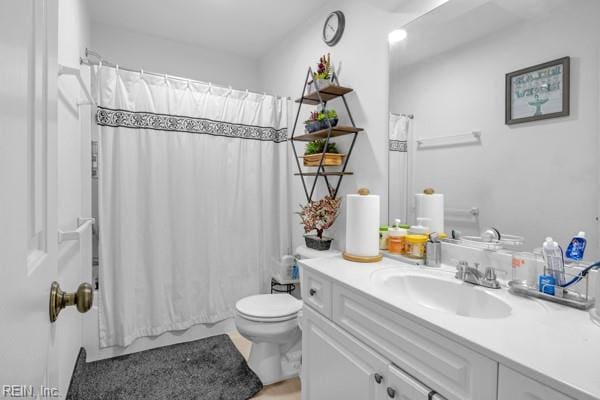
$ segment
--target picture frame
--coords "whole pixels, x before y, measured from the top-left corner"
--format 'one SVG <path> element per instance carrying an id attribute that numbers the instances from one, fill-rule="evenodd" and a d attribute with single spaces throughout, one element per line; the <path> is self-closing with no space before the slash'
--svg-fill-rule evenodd
<path id="1" fill-rule="evenodd" d="M 506 74 L 505 83 L 505 123 L 509 125 L 566 116 L 570 115 L 570 57 L 567 56 L 554 60 L 518 70 Z"/>

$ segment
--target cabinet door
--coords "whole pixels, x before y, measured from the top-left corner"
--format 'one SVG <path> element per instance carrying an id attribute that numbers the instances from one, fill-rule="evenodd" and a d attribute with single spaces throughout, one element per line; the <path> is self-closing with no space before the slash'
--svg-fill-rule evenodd
<path id="1" fill-rule="evenodd" d="M 395 309 L 380 304 L 342 285 L 333 284 L 333 321 L 340 327 L 374 350 L 384 355 L 389 361 L 450 400 L 497 400 L 497 385 L 498 363 L 431 330 L 401 315 Z"/>
<path id="2" fill-rule="evenodd" d="M 303 348 L 302 373 L 302 400 L 379 400 L 386 399 L 387 375 L 389 363 L 383 358 L 365 346 L 310 308 L 305 306 L 303 310 L 302 325 L 303 332 L 302 343 Z"/>
<path id="3" fill-rule="evenodd" d="M 498 400 L 573 400 L 573 398 L 569 397 L 542 384 L 536 381 L 518 373 L 504 366 L 500 365 L 499 376 L 499 383 Z"/>
<path id="4" fill-rule="evenodd" d="M 430 393 L 433 397 L 434 391 L 430 389 L 403 371 L 393 365 L 390 365 L 387 376 L 388 376 L 388 382 L 386 386 L 386 391 L 389 398 L 397 400 L 430 400 Z"/>

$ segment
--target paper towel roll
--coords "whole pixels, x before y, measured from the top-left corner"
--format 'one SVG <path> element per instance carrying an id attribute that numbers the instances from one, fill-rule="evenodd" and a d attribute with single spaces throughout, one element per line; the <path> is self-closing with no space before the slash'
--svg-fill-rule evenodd
<path id="1" fill-rule="evenodd" d="M 380 199 L 378 195 L 369 195 L 351 194 L 346 196 L 346 203 L 347 207 L 346 214 L 346 253 L 356 256 L 364 256 L 369 257 L 379 255 L 379 232 L 380 210 Z"/>
<path id="2" fill-rule="evenodd" d="M 420 193 L 415 195 L 416 211 L 416 218 L 422 217 L 431 219 L 431 226 L 429 226 L 431 232 L 444 233 L 444 194 L 428 194 Z"/>

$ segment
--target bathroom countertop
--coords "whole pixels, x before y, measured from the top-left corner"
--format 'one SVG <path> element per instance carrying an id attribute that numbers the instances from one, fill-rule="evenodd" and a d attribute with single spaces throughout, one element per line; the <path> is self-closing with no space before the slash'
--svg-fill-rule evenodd
<path id="1" fill-rule="evenodd" d="M 600 327 L 593 323 L 588 312 L 536 299 L 523 298 L 509 293 L 506 284 L 500 289 L 479 288 L 498 296 L 513 308 L 509 317 L 495 319 L 485 319 L 465 317 L 429 308 L 385 291 L 373 284 L 371 276 L 375 271 L 386 268 L 401 268 L 407 272 L 425 274 L 454 279 L 455 268 L 450 266 L 439 268 L 426 268 L 413 266 L 397 261 L 385 258 L 380 262 L 368 264 L 355 263 L 344 260 L 341 256 L 299 261 L 303 267 L 329 277 L 334 280 L 393 309 L 402 316 L 410 319 L 452 340 L 476 351 L 512 369 L 579 400 L 600 400 Z"/>

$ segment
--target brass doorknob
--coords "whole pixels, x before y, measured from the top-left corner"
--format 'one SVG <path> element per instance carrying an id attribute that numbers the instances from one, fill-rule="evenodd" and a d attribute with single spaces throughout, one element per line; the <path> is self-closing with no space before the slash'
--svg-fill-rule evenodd
<path id="1" fill-rule="evenodd" d="M 93 287 L 88 283 L 81 283 L 75 293 L 67 293 L 61 290 L 58 282 L 54 281 L 51 285 L 50 291 L 49 310 L 50 321 L 55 322 L 61 310 L 68 306 L 76 305 L 77 310 L 81 313 L 87 312 L 91 307 L 93 303 Z"/>

